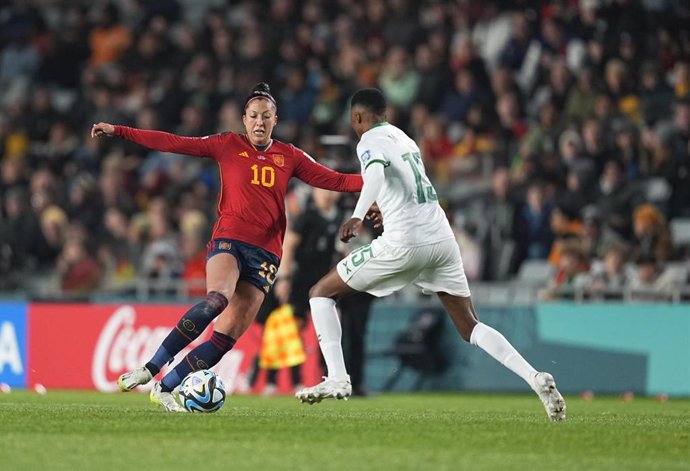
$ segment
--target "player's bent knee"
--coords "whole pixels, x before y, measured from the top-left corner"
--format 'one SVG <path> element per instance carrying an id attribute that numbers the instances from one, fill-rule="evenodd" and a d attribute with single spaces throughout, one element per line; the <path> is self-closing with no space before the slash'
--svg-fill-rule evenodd
<path id="1" fill-rule="evenodd" d="M 309 297 L 310 299 L 316 297 L 325 297 L 321 288 L 320 282 L 319 284 L 318 282 L 310 288 L 309 293 Z"/>

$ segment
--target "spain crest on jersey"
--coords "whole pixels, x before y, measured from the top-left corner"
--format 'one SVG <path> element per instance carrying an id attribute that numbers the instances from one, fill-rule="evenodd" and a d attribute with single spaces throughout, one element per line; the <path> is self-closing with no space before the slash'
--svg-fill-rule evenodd
<path id="1" fill-rule="evenodd" d="M 283 167 L 284 165 L 284 155 L 282 154 L 273 154 L 273 160 L 276 166 L 277 165 L 279 167 Z"/>

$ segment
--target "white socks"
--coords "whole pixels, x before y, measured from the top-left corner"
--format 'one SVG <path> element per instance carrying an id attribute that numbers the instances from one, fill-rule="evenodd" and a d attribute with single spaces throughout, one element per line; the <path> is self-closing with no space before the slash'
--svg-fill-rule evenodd
<path id="1" fill-rule="evenodd" d="M 349 380 L 345 366 L 341 343 L 342 330 L 336 309 L 336 303 L 333 299 L 324 297 L 314 297 L 309 300 L 312 318 L 319 342 L 320 348 L 324 358 L 328 371 L 328 378 L 336 380 Z"/>
<path id="2" fill-rule="evenodd" d="M 471 334 L 470 342 L 475 345 L 481 348 L 498 361 L 511 370 L 532 386 L 531 379 L 537 372 L 520 354 L 508 341 L 500 332 L 482 323 L 478 323 L 474 328 Z"/>

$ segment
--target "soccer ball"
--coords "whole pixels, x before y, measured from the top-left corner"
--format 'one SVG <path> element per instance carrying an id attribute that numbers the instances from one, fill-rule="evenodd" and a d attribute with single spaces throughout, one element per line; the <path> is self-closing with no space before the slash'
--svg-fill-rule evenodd
<path id="1" fill-rule="evenodd" d="M 200 370 L 191 373 L 185 377 L 180 386 L 179 394 L 181 403 L 186 410 L 190 412 L 214 412 L 220 409 L 224 404 L 226 395 L 224 385 L 221 379 L 211 370 Z"/>

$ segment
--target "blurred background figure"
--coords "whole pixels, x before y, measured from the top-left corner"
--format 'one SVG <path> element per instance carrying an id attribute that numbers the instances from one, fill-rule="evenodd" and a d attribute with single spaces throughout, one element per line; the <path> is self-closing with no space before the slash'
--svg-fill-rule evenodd
<path id="1" fill-rule="evenodd" d="M 582 288 L 585 292 L 585 296 L 592 299 L 622 299 L 623 290 L 627 287 L 630 281 L 630 277 L 626 266 L 627 258 L 627 252 L 626 247 L 619 245 L 611 245 L 605 251 L 603 260 L 597 260 L 593 263 L 589 274 L 582 278 L 581 282 L 576 284 L 576 288 Z"/>
<path id="2" fill-rule="evenodd" d="M 663 266 L 652 257 L 647 255 L 642 255 L 636 261 L 636 268 L 635 273 L 631 278 L 626 286 L 630 299 L 634 301 L 651 301 L 670 300 L 672 294 L 676 285 L 676 281 L 671 272 L 663 269 Z"/>

